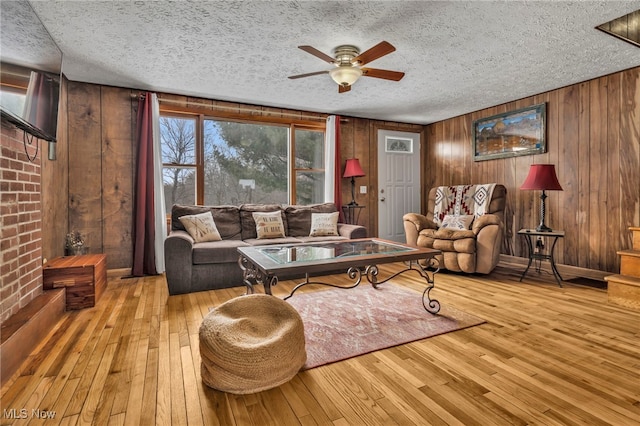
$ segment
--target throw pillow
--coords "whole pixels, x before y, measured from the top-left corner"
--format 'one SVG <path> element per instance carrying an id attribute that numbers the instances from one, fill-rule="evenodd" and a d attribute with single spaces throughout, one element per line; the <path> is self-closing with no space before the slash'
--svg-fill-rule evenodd
<path id="1" fill-rule="evenodd" d="M 257 239 L 268 239 L 285 237 L 285 232 L 282 220 L 281 212 L 279 210 L 272 212 L 253 212 L 252 215 L 256 225 Z"/>
<path id="2" fill-rule="evenodd" d="M 469 230 L 473 221 L 474 217 L 473 215 L 445 215 L 442 222 L 441 228 L 445 228 L 461 230 Z"/>
<path id="3" fill-rule="evenodd" d="M 314 237 L 319 236 L 338 236 L 337 225 L 338 220 L 339 216 L 339 212 L 335 212 L 331 213 L 312 213 L 310 236 Z"/>
<path id="4" fill-rule="evenodd" d="M 187 215 L 179 217 L 179 219 L 187 231 L 196 242 L 219 241 L 222 239 L 216 226 L 211 212 L 204 213 L 193 215 Z"/>

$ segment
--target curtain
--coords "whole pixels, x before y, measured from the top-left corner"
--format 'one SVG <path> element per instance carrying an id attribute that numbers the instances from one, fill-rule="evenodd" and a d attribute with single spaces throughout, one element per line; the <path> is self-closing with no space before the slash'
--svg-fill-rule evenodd
<path id="1" fill-rule="evenodd" d="M 154 149 L 154 197 L 156 202 L 154 207 L 155 227 L 155 258 L 156 272 L 159 274 L 165 272 L 164 251 L 164 242 L 167 236 L 166 208 L 163 179 L 163 170 L 162 151 L 160 133 L 160 123 L 159 102 L 155 92 L 152 96 L 153 145 Z"/>
<path id="2" fill-rule="evenodd" d="M 325 138 L 326 142 L 325 157 L 325 202 L 332 202 L 336 204 L 340 213 L 340 220 L 344 221 L 343 213 L 341 208 L 342 204 L 341 195 L 341 169 L 340 146 L 340 117 L 332 115 L 327 118 Z"/>
<path id="3" fill-rule="evenodd" d="M 166 233 L 166 223 L 163 197 L 156 192 L 162 192 L 162 167 L 155 166 L 158 162 L 161 166 L 161 153 L 159 147 L 159 127 L 157 97 L 150 92 L 140 97 L 137 118 L 137 133 L 138 143 L 134 211 L 133 236 L 133 259 L 132 276 L 153 275 L 164 272 L 164 257 L 162 247 Z"/>

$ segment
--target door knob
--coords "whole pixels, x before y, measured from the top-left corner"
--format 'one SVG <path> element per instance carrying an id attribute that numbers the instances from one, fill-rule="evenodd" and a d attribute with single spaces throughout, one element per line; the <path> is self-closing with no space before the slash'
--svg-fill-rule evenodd
<path id="1" fill-rule="evenodd" d="M 385 200 L 385 197 L 383 197 L 379 200 L 382 202 L 386 201 Z"/>

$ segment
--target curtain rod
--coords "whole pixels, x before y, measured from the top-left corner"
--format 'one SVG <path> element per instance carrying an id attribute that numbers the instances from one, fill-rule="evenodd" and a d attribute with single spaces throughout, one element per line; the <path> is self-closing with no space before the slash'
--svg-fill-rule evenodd
<path id="1" fill-rule="evenodd" d="M 200 102 L 184 101 L 169 99 L 165 99 L 158 97 L 159 102 L 176 104 L 181 105 L 186 105 L 201 106 L 203 107 L 221 110 L 226 110 L 236 112 L 259 113 L 269 112 L 257 108 L 236 106 L 217 105 L 207 104 Z M 321 121 L 326 119 L 326 117 L 322 117 L 284 112 L 278 113 L 283 116 L 288 116 L 303 119 L 311 119 Z M 131 99 L 144 99 L 145 95 L 143 92 L 138 94 L 132 94 Z M 340 122 L 348 122 L 349 120 L 341 117 Z"/>

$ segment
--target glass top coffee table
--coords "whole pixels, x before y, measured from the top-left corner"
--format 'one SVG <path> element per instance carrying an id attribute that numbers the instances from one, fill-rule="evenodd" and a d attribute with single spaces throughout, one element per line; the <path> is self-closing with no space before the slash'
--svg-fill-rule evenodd
<path id="1" fill-rule="evenodd" d="M 440 303 L 434 299 L 430 299 L 430 291 L 434 286 L 434 276 L 438 271 L 436 255 L 441 254 L 440 250 L 416 247 L 375 238 L 313 243 L 257 246 L 255 247 L 241 247 L 237 249 L 240 255 L 238 262 L 243 272 L 243 281 L 248 289 L 248 293 L 254 293 L 254 284 L 264 284 L 265 293 L 271 294 L 271 287 L 277 285 L 279 279 L 285 279 L 305 275 L 305 280 L 294 287 L 285 300 L 292 296 L 300 287 L 311 284 L 317 284 L 346 289 L 353 288 L 359 285 L 364 277 L 374 288 L 407 271 L 414 271 L 424 279 L 427 285 L 423 293 L 423 305 L 426 310 L 435 314 L 440 310 Z M 310 275 L 325 275 L 341 271 L 345 271 L 354 282 L 350 285 L 342 286 L 311 280 Z M 379 280 L 378 264 L 401 262 L 405 264 L 405 269 L 395 273 L 383 280 Z M 422 266 L 421 261 L 430 267 Z"/>

